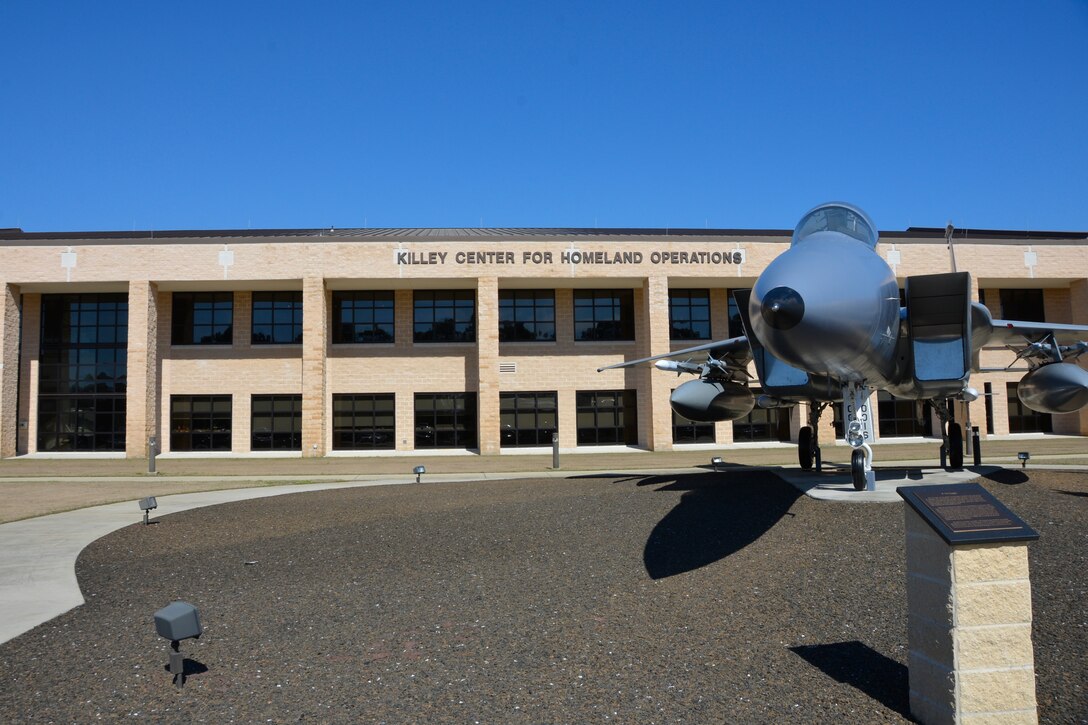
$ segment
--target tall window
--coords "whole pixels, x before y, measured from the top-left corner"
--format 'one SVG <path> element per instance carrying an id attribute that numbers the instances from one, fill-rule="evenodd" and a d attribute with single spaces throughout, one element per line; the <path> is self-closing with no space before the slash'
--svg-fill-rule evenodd
<path id="1" fill-rule="evenodd" d="M 637 444 L 638 437 L 636 397 L 634 390 L 616 390 L 614 391 L 580 391 L 576 393 L 577 440 L 579 445 Z"/>
<path id="2" fill-rule="evenodd" d="M 1006 388 L 1009 428 L 1010 433 L 1052 432 L 1052 414 L 1038 412 L 1029 408 L 1020 401 L 1017 392 L 1017 382 L 1008 382 Z"/>
<path id="3" fill-rule="evenodd" d="M 303 320 L 302 295 L 301 291 L 276 291 L 272 292 L 253 292 L 252 297 L 252 344 L 297 344 L 302 342 L 302 324 Z"/>
<path id="4" fill-rule="evenodd" d="M 880 437 L 903 437 L 932 436 L 931 405 L 926 401 L 900 399 L 884 391 L 878 391 L 877 398 Z"/>
<path id="5" fill-rule="evenodd" d="M 172 395 L 170 399 L 170 451 L 231 451 L 232 400 L 230 395 L 196 396 Z"/>
<path id="6" fill-rule="evenodd" d="M 333 296 L 333 323 L 332 335 L 334 344 L 355 343 L 393 343 L 395 334 L 394 307 L 394 291 L 334 291 Z"/>
<path id="7" fill-rule="evenodd" d="M 526 341 L 555 341 L 555 299 L 554 290 L 511 290 L 499 291 L 499 338 L 501 342 Z"/>
<path id="8" fill-rule="evenodd" d="M 1044 322 L 1045 316 L 1044 294 L 1042 289 L 999 289 L 1001 308 L 1001 318 L 1014 320 Z"/>
<path id="9" fill-rule="evenodd" d="M 574 290 L 574 329 L 575 339 L 580 341 L 599 340 L 613 341 L 634 340 L 634 317 L 633 290 Z"/>
<path id="10" fill-rule="evenodd" d="M 415 291 L 414 296 L 414 342 L 474 342 L 476 338 L 475 327 L 475 290 L 436 290 L 434 291 Z"/>
<path id="11" fill-rule="evenodd" d="M 710 301 L 709 290 L 687 290 L 678 289 L 669 291 L 670 340 L 707 340 L 711 339 L 710 316 Z"/>
<path id="12" fill-rule="evenodd" d="M 301 413 L 302 404 L 301 395 L 253 395 L 251 401 L 251 449 L 255 451 L 260 450 L 301 450 L 302 418 Z"/>
<path id="13" fill-rule="evenodd" d="M 730 295 L 728 301 L 728 315 L 729 323 L 728 334 L 730 338 L 739 337 L 745 335 L 742 318 L 737 301 Z"/>
<path id="14" fill-rule="evenodd" d="M 475 393 L 447 393 L 427 394 L 417 393 L 414 400 L 415 414 L 415 445 L 416 449 L 433 448 L 474 448 L 477 444 L 477 399 Z"/>
<path id="15" fill-rule="evenodd" d="M 333 450 L 393 449 L 395 445 L 395 403 L 394 394 L 333 394 Z"/>
<path id="16" fill-rule="evenodd" d="M 172 345 L 228 345 L 232 343 L 233 301 L 233 292 L 175 292 L 173 296 L 172 327 Z"/>
<path id="17" fill-rule="evenodd" d="M 42 296 L 38 399 L 38 450 L 43 451 L 124 451 L 125 446 L 128 315 L 127 294 L 48 294 Z"/>
<path id="18" fill-rule="evenodd" d="M 500 442 L 502 447 L 537 446 L 551 445 L 552 435 L 556 430 L 557 420 L 557 394 L 553 392 L 513 392 L 500 394 Z"/>
<path id="19" fill-rule="evenodd" d="M 672 410 L 673 444 L 714 443 L 716 440 L 714 422 L 701 422 L 691 421 Z"/>

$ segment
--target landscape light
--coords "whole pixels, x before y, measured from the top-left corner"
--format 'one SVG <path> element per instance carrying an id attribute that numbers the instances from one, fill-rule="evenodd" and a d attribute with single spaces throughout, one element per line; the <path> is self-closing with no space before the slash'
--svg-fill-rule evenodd
<path id="1" fill-rule="evenodd" d="M 184 685 L 184 659 L 179 650 L 179 641 L 188 638 L 199 638 L 203 631 L 198 612 L 195 606 L 183 601 L 176 601 L 155 612 L 154 617 L 157 634 L 172 641 L 169 662 L 169 671 L 173 676 L 174 684 L 179 688 Z"/>
<path id="2" fill-rule="evenodd" d="M 1030 457 L 1030 452 L 1022 451 L 1017 454 L 1017 458 L 1022 462 L 1022 468 L 1026 468 L 1026 464 Z"/>
<path id="3" fill-rule="evenodd" d="M 724 460 L 720 457 L 714 457 L 711 459 L 711 463 L 713 466 L 715 471 L 718 471 L 720 466 L 724 465 Z"/>
<path id="4" fill-rule="evenodd" d="M 422 465 L 414 467 L 413 472 L 416 476 L 416 482 L 419 483 L 421 479 L 421 475 L 426 472 L 425 467 Z"/>
<path id="5" fill-rule="evenodd" d="M 139 508 L 144 511 L 144 524 L 149 525 L 149 511 L 157 508 L 157 502 L 155 496 L 151 496 L 139 500 Z"/>

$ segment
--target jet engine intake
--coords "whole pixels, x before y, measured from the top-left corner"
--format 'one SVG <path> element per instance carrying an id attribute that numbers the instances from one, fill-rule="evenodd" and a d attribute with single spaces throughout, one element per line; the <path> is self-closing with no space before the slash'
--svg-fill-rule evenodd
<path id="1" fill-rule="evenodd" d="M 1051 363 L 1038 368 L 1030 372 L 1022 378 L 1017 387 L 1018 398 L 1028 407 L 1039 412 L 1057 414 L 1074 412 L 1088 405 L 1088 371 L 1072 363 Z"/>
<path id="2" fill-rule="evenodd" d="M 707 422 L 733 420 L 746 416 L 753 409 L 754 401 L 752 393 L 746 386 L 736 383 L 700 379 L 687 381 L 675 389 L 670 397 L 671 406 L 675 412 L 687 419 L 698 422 Z"/>

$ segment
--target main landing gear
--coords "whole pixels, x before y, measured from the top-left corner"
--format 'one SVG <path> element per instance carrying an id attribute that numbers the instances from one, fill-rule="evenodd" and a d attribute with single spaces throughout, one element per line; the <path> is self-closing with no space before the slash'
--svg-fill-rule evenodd
<path id="1" fill-rule="evenodd" d="M 963 434 L 962 427 L 952 419 L 951 414 L 945 401 L 932 400 L 933 407 L 941 421 L 942 431 L 942 445 L 940 450 L 942 466 L 947 462 L 947 466 L 952 469 L 963 469 Z"/>
<path id="2" fill-rule="evenodd" d="M 800 429 L 798 436 L 798 459 L 800 467 L 804 470 L 813 470 L 813 466 L 817 472 L 822 471 L 822 461 L 818 438 L 819 423 L 822 412 L 828 406 L 827 402 L 818 403 L 814 401 L 809 404 L 808 419 L 808 425 Z"/>

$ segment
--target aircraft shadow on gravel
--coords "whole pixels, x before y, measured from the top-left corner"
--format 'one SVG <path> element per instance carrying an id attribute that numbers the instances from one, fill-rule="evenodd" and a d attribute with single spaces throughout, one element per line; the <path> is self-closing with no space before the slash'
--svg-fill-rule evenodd
<path id="1" fill-rule="evenodd" d="M 793 652 L 837 681 L 852 686 L 906 718 L 910 718 L 909 701 L 909 674 L 906 666 L 880 653 L 857 640 L 830 644 L 789 647 Z"/>
<path id="2" fill-rule="evenodd" d="M 644 565 L 651 578 L 660 579 L 694 570 L 721 560 L 757 540 L 782 518 L 801 495 L 798 490 L 767 471 L 734 471 L 727 472 L 686 474 L 667 476 L 630 477 L 641 487 L 657 486 L 656 491 L 683 491 L 680 501 L 651 531 L 644 548 Z"/>

